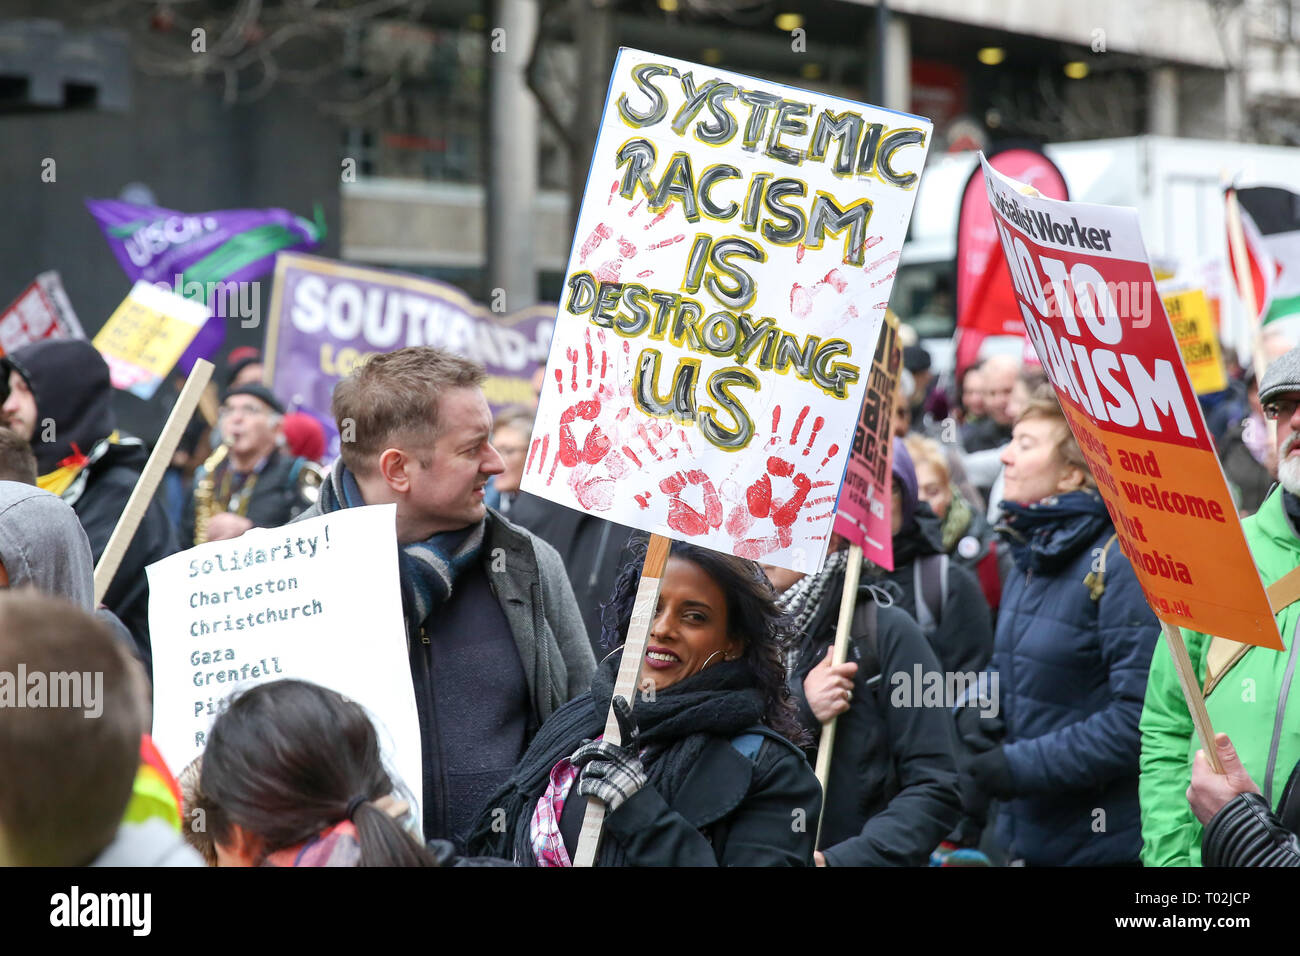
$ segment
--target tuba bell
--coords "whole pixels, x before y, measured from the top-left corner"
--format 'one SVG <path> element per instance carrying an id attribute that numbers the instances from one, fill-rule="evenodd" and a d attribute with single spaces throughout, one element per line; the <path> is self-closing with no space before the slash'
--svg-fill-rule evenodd
<path id="1" fill-rule="evenodd" d="M 315 505 L 319 499 L 321 487 L 326 477 L 326 470 L 313 461 L 303 458 L 297 476 L 295 486 L 297 494 L 310 506 Z"/>

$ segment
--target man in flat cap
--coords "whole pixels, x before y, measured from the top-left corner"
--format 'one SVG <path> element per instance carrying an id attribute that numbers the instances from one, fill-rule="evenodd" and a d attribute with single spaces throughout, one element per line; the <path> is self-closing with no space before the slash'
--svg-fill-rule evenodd
<path id="1" fill-rule="evenodd" d="M 1254 514 L 1242 520 L 1247 543 L 1266 587 L 1285 649 L 1281 653 L 1183 629 L 1183 633 L 1214 730 L 1230 737 L 1229 750 L 1219 749 L 1226 766 L 1236 766 L 1230 751 L 1233 745 L 1248 779 L 1253 778 L 1270 807 L 1277 809 L 1300 754 L 1300 680 L 1294 680 L 1300 622 L 1300 443 L 1300 349 L 1290 350 L 1267 368 L 1258 393 L 1264 416 L 1276 423 L 1277 483 Z M 1141 722 L 1142 745 L 1139 786 L 1145 865 L 1200 865 L 1203 829 L 1188 801 L 1187 792 L 1199 745 L 1166 642 L 1157 643 L 1151 666 Z"/>
<path id="2" fill-rule="evenodd" d="M 277 527 L 286 523 L 310 506 L 304 492 L 309 483 L 302 480 L 306 462 L 282 451 L 284 407 L 267 387 L 254 382 L 231 386 L 222 397 L 218 422 L 223 443 L 195 473 L 193 489 L 187 500 L 181 531 L 182 546 L 237 537 L 253 527 Z"/>

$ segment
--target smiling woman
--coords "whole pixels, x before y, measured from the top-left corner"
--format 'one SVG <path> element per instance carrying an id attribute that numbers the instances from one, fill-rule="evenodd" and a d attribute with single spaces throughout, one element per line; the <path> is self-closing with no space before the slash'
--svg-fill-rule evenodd
<path id="1" fill-rule="evenodd" d="M 810 865 L 821 789 L 792 737 L 802 737 L 785 684 L 784 650 L 786 622 L 760 569 L 752 562 L 678 542 L 672 546 L 651 628 L 641 687 L 632 710 L 618 697 L 622 746 L 597 739 L 610 705 L 620 654 L 614 651 L 599 666 L 590 691 L 551 716 L 508 781 L 489 802 L 470 841 L 471 852 L 508 857 L 527 865 L 569 866 L 589 797 L 606 804 L 605 836 L 596 860 L 599 866 Z M 634 560 L 625 567 L 604 610 L 604 639 L 616 649 L 625 640 L 642 561 Z"/>

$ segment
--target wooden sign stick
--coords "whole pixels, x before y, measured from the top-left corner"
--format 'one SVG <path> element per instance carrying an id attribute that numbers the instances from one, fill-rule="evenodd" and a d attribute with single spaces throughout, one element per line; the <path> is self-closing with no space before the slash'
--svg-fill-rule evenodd
<path id="1" fill-rule="evenodd" d="M 94 600 L 97 605 L 101 603 L 111 583 L 183 435 L 213 371 L 213 364 L 200 358 L 195 364 L 168 418 L 152 452 L 94 571 Z"/>
<path id="2" fill-rule="evenodd" d="M 845 570 L 844 589 L 840 608 L 832 657 L 832 664 L 837 666 L 846 662 L 863 558 L 863 548 L 853 543 L 849 548 Z M 833 717 L 823 723 L 817 755 L 815 773 L 823 792 L 823 808 L 825 803 L 837 718 Z M 818 819 L 817 840 L 819 843 L 822 816 Z"/>
<path id="3" fill-rule="evenodd" d="M 1222 774 L 1223 770 L 1218 758 L 1215 736 L 1189 655 L 1179 630 L 1161 620 L 1161 628 L 1172 655 L 1184 696 L 1210 766 L 1215 773 Z"/>
<path id="4" fill-rule="evenodd" d="M 640 681 L 640 672 L 658 600 L 662 578 L 669 554 L 671 539 L 655 534 L 650 538 L 613 692 L 613 696 L 623 696 L 634 708 Z M 573 861 L 574 867 L 589 867 L 594 865 L 604 823 L 605 807 L 599 800 L 589 799 Z M 617 744 L 621 743 L 617 718 L 611 702 L 602 739 Z"/>

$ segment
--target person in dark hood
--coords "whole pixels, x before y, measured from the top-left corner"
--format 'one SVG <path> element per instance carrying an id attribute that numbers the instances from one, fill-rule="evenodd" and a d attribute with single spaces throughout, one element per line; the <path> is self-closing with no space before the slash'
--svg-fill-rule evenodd
<path id="1" fill-rule="evenodd" d="M 5 425 L 30 442 L 37 461 L 39 487 L 57 495 L 72 506 L 88 537 L 95 562 L 99 560 L 148 459 L 148 451 L 141 440 L 118 431 L 112 407 L 112 388 L 107 364 L 90 342 L 81 339 L 46 340 L 19 348 L 0 359 L 0 380 L 7 380 L 8 394 L 1 408 Z M 151 666 L 146 566 L 177 551 L 176 533 L 160 499 L 151 500 L 103 601 L 129 629 L 145 666 Z"/>
<path id="2" fill-rule="evenodd" d="M 977 672 L 983 669 L 991 656 L 993 640 L 991 616 L 977 577 L 965 566 L 949 559 L 943 545 L 942 523 L 926 503 L 919 500 L 917 474 L 903 441 L 894 439 L 892 468 L 894 501 L 893 570 L 880 574 L 896 597 L 897 604 L 920 625 L 946 672 Z"/>

